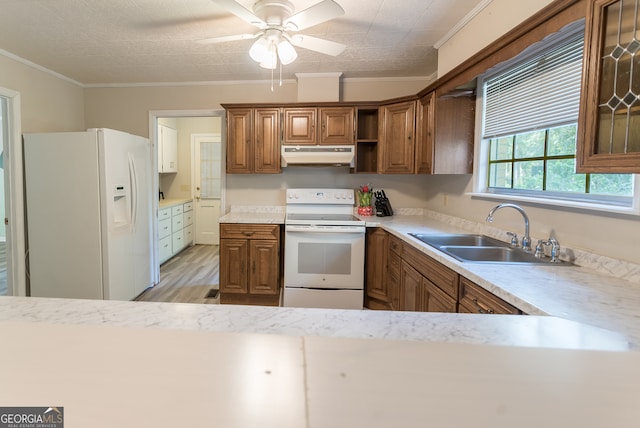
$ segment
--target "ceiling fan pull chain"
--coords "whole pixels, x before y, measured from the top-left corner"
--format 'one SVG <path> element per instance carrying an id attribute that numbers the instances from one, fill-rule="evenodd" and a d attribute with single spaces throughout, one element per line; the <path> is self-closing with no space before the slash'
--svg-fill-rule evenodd
<path id="1" fill-rule="evenodd" d="M 271 69 L 271 92 L 274 92 L 274 83 L 273 85 L 274 79 L 274 69 Z"/>
<path id="2" fill-rule="evenodd" d="M 281 87 L 283 83 L 282 78 L 282 62 L 279 62 L 279 86 Z"/>

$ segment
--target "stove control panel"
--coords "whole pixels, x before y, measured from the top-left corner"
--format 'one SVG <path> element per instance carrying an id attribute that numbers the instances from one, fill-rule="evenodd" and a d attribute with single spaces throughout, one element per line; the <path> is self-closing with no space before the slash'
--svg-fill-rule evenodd
<path id="1" fill-rule="evenodd" d="M 352 189 L 303 189 L 286 189 L 286 204 L 337 204 L 354 205 L 354 195 L 355 191 Z"/>

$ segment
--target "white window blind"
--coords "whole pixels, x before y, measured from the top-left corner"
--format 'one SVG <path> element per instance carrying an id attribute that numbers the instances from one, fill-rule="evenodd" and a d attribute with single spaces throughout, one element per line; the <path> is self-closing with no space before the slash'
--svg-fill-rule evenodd
<path id="1" fill-rule="evenodd" d="M 558 43 L 555 48 L 538 55 L 485 80 L 484 91 L 484 119 L 483 138 L 488 139 L 562 125 L 577 121 L 579 107 L 584 34 L 580 32 Z"/>

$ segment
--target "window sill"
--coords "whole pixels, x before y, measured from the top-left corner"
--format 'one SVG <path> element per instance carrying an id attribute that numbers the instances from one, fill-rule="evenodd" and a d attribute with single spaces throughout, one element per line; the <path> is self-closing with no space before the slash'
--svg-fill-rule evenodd
<path id="1" fill-rule="evenodd" d="M 514 201 L 523 202 L 544 207 L 549 207 L 564 208 L 574 210 L 578 210 L 604 212 L 622 215 L 636 216 L 640 216 L 640 207 L 624 206 L 618 206 L 584 202 L 559 199 L 548 199 L 536 197 L 517 195 L 479 192 L 470 192 L 465 194 L 473 198 L 507 201 Z"/>

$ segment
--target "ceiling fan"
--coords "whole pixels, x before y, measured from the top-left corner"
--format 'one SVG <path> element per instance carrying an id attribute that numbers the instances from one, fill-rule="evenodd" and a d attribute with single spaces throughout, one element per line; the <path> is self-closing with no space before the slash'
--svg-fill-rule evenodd
<path id="1" fill-rule="evenodd" d="M 249 53 L 251 57 L 263 67 L 269 69 L 275 69 L 278 63 L 285 65 L 289 64 L 295 60 L 297 56 L 294 46 L 334 56 L 339 55 L 347 47 L 343 44 L 302 34 L 291 34 L 338 17 L 344 14 L 342 7 L 333 0 L 324 0 L 296 14 L 294 6 L 289 0 L 259 0 L 253 5 L 252 12 L 234 0 L 211 0 L 215 3 L 247 22 L 259 28 L 258 32 L 251 34 L 241 34 L 204 39 L 197 42 L 205 44 L 225 42 L 239 40 L 258 39 L 251 47 Z"/>

